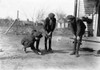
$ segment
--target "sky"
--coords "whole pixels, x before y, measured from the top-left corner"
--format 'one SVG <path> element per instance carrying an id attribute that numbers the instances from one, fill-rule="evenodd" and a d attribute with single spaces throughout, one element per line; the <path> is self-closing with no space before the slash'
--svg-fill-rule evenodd
<path id="1" fill-rule="evenodd" d="M 31 20 L 32 20 L 33 17 L 35 20 L 35 18 L 39 12 L 44 12 L 45 14 L 46 15 L 51 12 L 55 12 L 53 13 L 58 12 L 62 12 L 68 15 L 71 14 L 73 14 L 74 10 L 74 0 L 0 0 L 0 18 L 5 18 L 10 17 L 14 19 L 18 18 L 17 17 L 17 10 L 19 10 L 19 18 L 23 20 L 26 20 L 27 18 Z"/>

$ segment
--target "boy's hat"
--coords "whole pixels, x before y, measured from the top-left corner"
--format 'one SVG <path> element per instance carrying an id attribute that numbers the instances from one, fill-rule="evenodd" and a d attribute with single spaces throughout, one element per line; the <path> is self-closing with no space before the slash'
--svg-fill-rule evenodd
<path id="1" fill-rule="evenodd" d="M 66 19 L 74 19 L 75 17 L 76 16 L 70 15 L 68 15 Z"/>
<path id="2" fill-rule="evenodd" d="M 54 13 L 50 13 L 48 16 L 51 18 L 55 17 L 55 14 Z"/>
<path id="3" fill-rule="evenodd" d="M 42 32 L 36 30 L 32 30 L 32 35 L 37 37 L 43 34 L 42 33 Z"/>

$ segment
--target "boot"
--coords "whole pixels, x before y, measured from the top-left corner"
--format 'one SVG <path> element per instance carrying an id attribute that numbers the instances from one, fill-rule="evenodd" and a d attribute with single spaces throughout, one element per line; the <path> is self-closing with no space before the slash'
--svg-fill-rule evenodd
<path id="1" fill-rule="evenodd" d="M 78 42 L 78 44 L 76 50 L 76 57 L 77 57 L 81 56 L 79 55 L 79 51 L 81 43 L 82 42 Z"/>
<path id="2" fill-rule="evenodd" d="M 53 52 L 51 46 L 51 39 L 53 38 L 49 38 L 49 47 L 48 52 L 54 53 Z"/>
<path id="3" fill-rule="evenodd" d="M 76 50 L 77 42 L 76 40 L 72 43 L 74 43 L 74 47 L 73 52 L 69 55 L 75 55 L 76 54 Z"/>

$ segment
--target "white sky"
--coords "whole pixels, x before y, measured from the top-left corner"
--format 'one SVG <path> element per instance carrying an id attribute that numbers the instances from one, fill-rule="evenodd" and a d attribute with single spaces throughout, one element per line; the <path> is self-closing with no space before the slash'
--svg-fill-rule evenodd
<path id="1" fill-rule="evenodd" d="M 17 10 L 19 10 L 19 14 L 20 14 L 19 18 L 21 19 L 25 19 L 29 18 L 31 21 L 31 17 L 35 17 L 37 15 L 38 11 L 44 10 L 43 11 L 47 14 L 50 12 L 63 12 L 67 14 L 73 14 L 74 10 L 74 0 L 0 0 L 0 16 L 1 18 L 5 18 L 9 16 L 10 17 L 14 19 L 17 17 Z"/>

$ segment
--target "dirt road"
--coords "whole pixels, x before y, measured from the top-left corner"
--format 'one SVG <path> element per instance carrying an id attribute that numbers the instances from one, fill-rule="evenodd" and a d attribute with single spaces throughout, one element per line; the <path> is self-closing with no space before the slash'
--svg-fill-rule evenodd
<path id="1" fill-rule="evenodd" d="M 94 52 L 88 52 L 80 51 L 80 57 L 77 58 L 77 57 L 70 55 L 70 54 L 72 50 L 72 39 L 71 41 L 68 37 L 56 36 L 53 37 L 52 47 L 54 51 L 55 52 L 43 55 L 38 55 L 34 53 L 29 49 L 28 48 L 28 53 L 24 53 L 23 48 L 22 50 L 23 46 L 20 44 L 20 40 L 21 40 L 23 36 L 7 35 L 1 34 L 0 37 L 0 51 L 1 49 L 0 54 L 0 70 L 100 70 L 100 66 L 99 68 L 100 62 L 100 57 L 94 56 Z M 43 50 L 44 48 L 44 41 L 42 37 L 40 44 L 40 49 Z M 82 47 L 92 45 L 89 43 L 83 43 Z"/>

